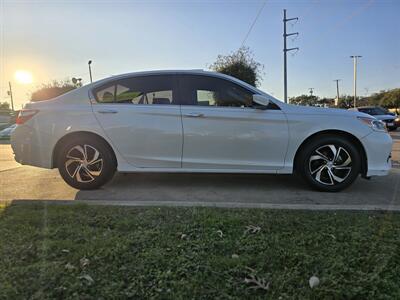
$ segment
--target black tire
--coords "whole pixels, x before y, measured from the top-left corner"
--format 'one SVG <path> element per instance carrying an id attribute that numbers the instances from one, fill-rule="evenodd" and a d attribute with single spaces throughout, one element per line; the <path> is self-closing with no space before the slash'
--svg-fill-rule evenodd
<path id="1" fill-rule="evenodd" d="M 327 192 L 337 192 L 343 190 L 354 182 L 360 173 L 361 167 L 361 156 L 356 146 L 348 139 L 342 136 L 328 135 L 321 135 L 308 142 L 301 151 L 296 164 L 296 168 L 304 180 L 312 187 L 317 190 Z M 337 155 L 335 160 L 335 152 L 331 146 L 335 146 Z M 350 157 L 350 163 L 348 159 Z"/>
<path id="2" fill-rule="evenodd" d="M 113 177 L 116 170 L 116 162 L 115 157 L 110 146 L 100 139 L 92 136 L 83 135 L 78 137 L 73 137 L 66 141 L 60 148 L 60 150 L 57 154 L 57 164 L 60 174 L 66 183 L 75 188 L 81 190 L 89 190 L 96 189 L 107 183 Z M 96 151 L 99 153 L 96 159 Z M 86 162 L 84 158 L 86 152 Z"/>

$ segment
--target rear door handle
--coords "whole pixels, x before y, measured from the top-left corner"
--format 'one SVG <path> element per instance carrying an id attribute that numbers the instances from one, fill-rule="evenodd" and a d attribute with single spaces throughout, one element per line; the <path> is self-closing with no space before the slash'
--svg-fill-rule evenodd
<path id="1" fill-rule="evenodd" d="M 204 114 L 200 113 L 187 113 L 189 114 L 184 114 L 184 116 L 189 117 L 204 117 Z"/>
<path id="2" fill-rule="evenodd" d="M 105 114 L 113 114 L 118 113 L 118 111 L 109 109 L 105 109 L 103 110 L 99 110 L 98 113 Z"/>

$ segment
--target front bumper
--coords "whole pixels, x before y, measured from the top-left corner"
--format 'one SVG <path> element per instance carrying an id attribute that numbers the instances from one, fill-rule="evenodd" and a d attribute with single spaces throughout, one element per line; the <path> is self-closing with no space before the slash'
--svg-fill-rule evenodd
<path id="1" fill-rule="evenodd" d="M 391 159 L 391 154 L 393 141 L 388 133 L 378 132 L 375 131 L 361 139 L 363 145 L 366 152 L 368 169 L 367 172 L 367 177 L 374 176 L 384 176 L 388 174 L 392 166 Z"/>

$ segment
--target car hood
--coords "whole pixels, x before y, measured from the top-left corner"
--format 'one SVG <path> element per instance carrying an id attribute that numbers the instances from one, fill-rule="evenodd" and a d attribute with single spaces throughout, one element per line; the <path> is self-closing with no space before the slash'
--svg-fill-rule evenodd
<path id="1" fill-rule="evenodd" d="M 355 117 L 367 117 L 371 118 L 371 116 L 367 114 L 359 112 L 360 111 L 353 111 L 344 109 L 336 108 L 328 108 L 318 107 L 306 106 L 286 104 L 284 102 L 281 106 L 284 112 L 288 114 L 293 114 L 316 115 L 328 115 L 332 116 Z"/>

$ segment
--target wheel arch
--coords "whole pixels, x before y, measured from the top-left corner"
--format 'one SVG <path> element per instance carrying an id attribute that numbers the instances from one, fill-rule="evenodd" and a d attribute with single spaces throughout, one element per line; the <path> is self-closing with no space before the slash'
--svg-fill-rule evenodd
<path id="1" fill-rule="evenodd" d="M 86 131 L 76 131 L 67 134 L 60 138 L 55 145 L 53 149 L 52 156 L 52 168 L 57 168 L 58 153 L 59 153 L 62 146 L 72 138 L 85 136 L 89 138 L 93 138 L 97 139 L 101 141 L 108 147 L 112 154 L 114 158 L 116 166 L 117 166 L 118 162 L 114 149 L 111 147 L 110 143 L 98 134 L 92 132 Z"/>
<path id="2" fill-rule="evenodd" d="M 358 151 L 361 156 L 361 169 L 360 173 L 364 176 L 366 176 L 368 169 L 368 165 L 366 152 L 364 147 L 361 142 L 357 137 L 350 133 L 345 131 L 339 130 L 324 130 L 315 133 L 306 138 L 297 149 L 294 159 L 294 166 L 293 170 L 296 172 L 299 162 L 298 162 L 301 152 L 308 143 L 312 140 L 324 135 L 331 135 L 340 136 L 345 138 L 352 142 L 356 147 Z"/>

